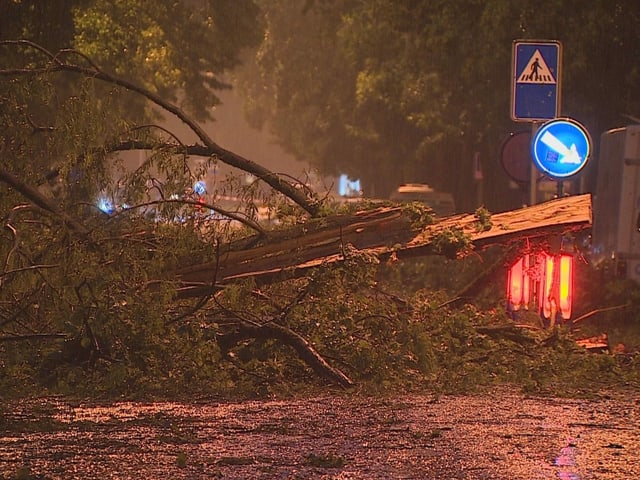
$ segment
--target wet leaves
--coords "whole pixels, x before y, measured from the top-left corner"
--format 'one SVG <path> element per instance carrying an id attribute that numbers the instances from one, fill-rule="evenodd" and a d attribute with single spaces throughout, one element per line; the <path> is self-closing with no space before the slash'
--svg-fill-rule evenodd
<path id="1" fill-rule="evenodd" d="M 620 445 L 622 444 L 614 443 L 609 443 L 609 444 L 604 446 L 604 448 L 619 449 L 624 449 L 624 446 Z"/>
<path id="2" fill-rule="evenodd" d="M 305 456 L 304 464 L 310 466 L 324 468 L 338 468 L 343 467 L 345 463 L 344 459 L 340 456 L 333 453 L 323 454 L 318 454 L 312 453 Z"/>

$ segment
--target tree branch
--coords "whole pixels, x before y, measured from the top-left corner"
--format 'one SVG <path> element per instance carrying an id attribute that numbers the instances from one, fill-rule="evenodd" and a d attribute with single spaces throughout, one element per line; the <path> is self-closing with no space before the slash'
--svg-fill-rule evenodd
<path id="1" fill-rule="evenodd" d="M 87 238 L 89 231 L 83 225 L 72 218 L 62 211 L 58 210 L 55 206 L 51 204 L 47 198 L 42 195 L 39 191 L 21 181 L 11 173 L 4 169 L 0 168 L 0 182 L 5 183 L 20 193 L 36 205 L 46 211 L 53 214 L 61 219 L 65 225 L 75 232 Z"/>
<path id="2" fill-rule="evenodd" d="M 266 235 L 267 232 L 257 223 L 243 215 L 223 209 L 213 204 L 203 203 L 193 200 L 170 199 L 147 202 L 132 206 L 117 212 L 111 215 L 112 218 L 125 213 L 131 210 L 142 208 L 149 206 L 158 205 L 168 203 L 176 203 L 211 209 L 220 214 L 232 220 L 234 220 L 256 231 L 261 235 Z"/>
<path id="3" fill-rule="evenodd" d="M 626 304 L 609 307 L 599 308 L 584 314 L 571 321 L 574 324 L 586 320 L 597 314 L 627 308 L 631 305 L 628 303 Z"/>
<path id="4" fill-rule="evenodd" d="M 0 278 L 14 274 L 22 272 L 30 271 L 34 270 L 54 268 L 58 268 L 61 266 L 58 264 L 54 264 L 52 265 L 33 265 L 26 267 L 0 272 Z"/>
<path id="5" fill-rule="evenodd" d="M 269 338 L 279 340 L 294 349 L 302 360 L 318 375 L 344 387 L 350 387 L 354 385 L 354 382 L 340 370 L 331 366 L 312 346 L 309 342 L 300 335 L 292 330 L 276 323 L 272 322 L 261 325 L 256 325 L 252 323 L 242 322 L 238 324 L 237 331 L 223 336 L 219 341 L 227 348 L 239 342 L 244 339 L 254 338 L 260 338 L 264 339 Z"/>
<path id="6" fill-rule="evenodd" d="M 0 75 L 31 75 L 35 73 L 63 71 L 76 73 L 86 77 L 93 78 L 121 87 L 144 97 L 164 110 L 173 114 L 193 131 L 208 150 L 222 162 L 252 174 L 292 200 L 313 216 L 319 212 L 319 204 L 311 200 L 293 185 L 286 181 L 270 170 L 246 158 L 225 149 L 215 143 L 198 123 L 191 119 L 182 109 L 150 91 L 140 86 L 121 78 L 109 74 L 100 69 L 85 56 L 73 50 L 62 50 L 55 55 L 35 43 L 26 40 L 0 41 L 0 45 L 20 45 L 33 48 L 48 57 L 49 63 L 45 69 L 20 69 L 0 70 Z M 61 55 L 72 53 L 79 55 L 89 63 L 90 67 L 65 62 L 60 59 Z"/>

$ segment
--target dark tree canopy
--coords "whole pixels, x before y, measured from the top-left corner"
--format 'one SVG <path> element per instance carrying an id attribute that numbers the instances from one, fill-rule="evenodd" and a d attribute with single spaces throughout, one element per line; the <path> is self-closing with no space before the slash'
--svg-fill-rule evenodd
<path id="1" fill-rule="evenodd" d="M 223 79 L 225 73 L 240 63 L 239 53 L 245 48 L 257 44 L 262 37 L 258 8 L 252 0 L 203 0 L 193 1 L 131 0 L 68 0 L 49 2 L 34 0 L 22 0 L 15 2 L 3 2 L 0 6 L 0 39 L 28 39 L 54 52 L 64 48 L 73 48 L 86 55 L 104 69 L 122 77 L 136 80 L 143 86 L 171 101 L 181 98 L 186 109 L 200 119 L 211 119 L 211 108 L 220 102 L 214 91 L 230 87 Z"/>
<path id="2" fill-rule="evenodd" d="M 512 41 L 519 39 L 546 39 L 562 41 L 564 55 L 561 115 L 574 117 L 588 127 L 596 141 L 603 131 L 628 123 L 627 115 L 640 116 L 640 98 L 634 91 L 639 79 L 640 35 L 637 26 L 640 16 L 640 3 L 630 0 L 579 2 L 565 0 L 483 1 L 332 0 L 308 1 L 260 1 L 265 17 L 267 34 L 255 57 L 255 65 L 248 64 L 240 82 L 247 98 L 249 114 L 258 123 L 268 123 L 286 148 L 327 172 L 341 171 L 362 179 L 369 196 L 384 196 L 400 182 L 421 181 L 454 192 L 462 209 L 470 210 L 474 206 L 472 162 L 477 151 L 485 169 L 485 197 L 489 209 L 518 206 L 519 198 L 507 189 L 508 180 L 499 163 L 499 146 L 510 132 L 531 127 L 512 123 L 509 113 Z"/>

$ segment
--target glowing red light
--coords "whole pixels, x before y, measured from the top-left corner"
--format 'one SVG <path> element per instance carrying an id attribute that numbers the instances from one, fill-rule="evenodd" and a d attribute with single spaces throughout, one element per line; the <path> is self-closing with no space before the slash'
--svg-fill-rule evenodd
<path id="1" fill-rule="evenodd" d="M 564 320 L 570 319 L 572 312 L 573 290 L 573 256 L 569 254 L 561 254 L 556 256 L 545 254 L 541 254 L 540 258 L 541 274 L 541 282 L 539 292 L 539 302 L 540 314 L 545 318 L 549 319 L 556 316 L 558 312 Z"/>
<path id="2" fill-rule="evenodd" d="M 572 311 L 573 291 L 573 255 L 561 254 L 556 259 L 559 280 L 558 285 L 558 306 L 563 319 L 567 320 L 571 318 Z"/>
<path id="3" fill-rule="evenodd" d="M 521 308 L 528 308 L 532 295 L 535 295 L 540 315 L 544 318 L 552 320 L 551 325 L 559 317 L 565 320 L 569 320 L 572 314 L 573 292 L 573 278 L 574 274 L 573 255 L 564 253 L 555 256 L 544 252 L 534 255 L 527 254 L 520 258 L 512 264 L 508 271 L 507 290 L 508 310 L 516 312 Z"/>
<path id="4" fill-rule="evenodd" d="M 527 308 L 530 298 L 530 279 L 528 274 L 529 264 L 529 256 L 525 255 L 516 261 L 509 270 L 507 286 L 507 296 L 510 307 L 512 310 L 517 311 L 522 307 Z"/>
<path id="5" fill-rule="evenodd" d="M 545 318 L 551 318 L 555 312 L 556 309 L 555 294 L 553 287 L 554 273 L 554 260 L 553 256 L 544 253 L 540 254 L 539 262 L 541 269 L 541 277 L 539 291 L 539 306 L 541 315 Z"/>

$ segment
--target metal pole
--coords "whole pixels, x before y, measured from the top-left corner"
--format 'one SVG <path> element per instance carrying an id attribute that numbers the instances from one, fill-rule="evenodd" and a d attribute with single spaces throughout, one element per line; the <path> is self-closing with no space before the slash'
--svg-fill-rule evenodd
<path id="1" fill-rule="evenodd" d="M 530 168 L 530 180 L 529 205 L 531 206 L 537 204 L 538 196 L 538 185 L 537 187 L 538 170 L 534 164 L 533 159 L 531 159 Z M 534 121 L 532 124 L 532 128 L 531 139 L 533 140 L 537 131 L 539 127 L 539 123 Z"/>

